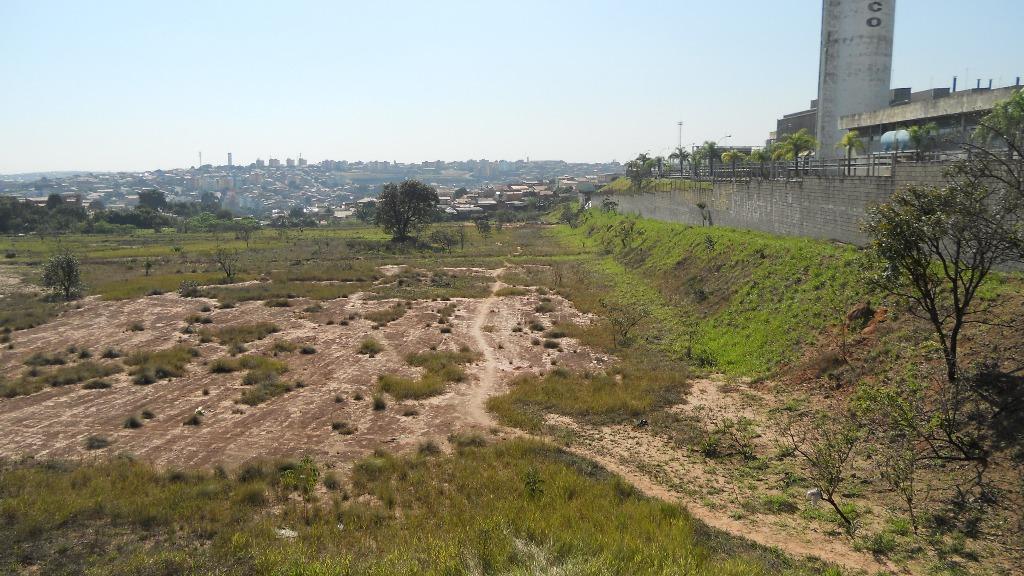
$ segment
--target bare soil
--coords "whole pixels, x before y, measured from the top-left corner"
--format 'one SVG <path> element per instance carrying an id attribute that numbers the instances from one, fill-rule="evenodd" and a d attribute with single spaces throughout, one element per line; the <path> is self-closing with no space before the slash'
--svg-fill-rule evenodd
<path id="1" fill-rule="evenodd" d="M 553 361 L 575 369 L 595 365 L 600 357 L 567 338 L 561 351 L 531 345 L 529 332 L 513 333 L 511 327 L 533 315 L 536 295 L 451 300 L 457 307 L 449 335 L 441 332 L 436 311 L 449 302 L 417 301 L 403 317 L 377 330 L 362 318 L 339 324 L 350 315 L 386 308 L 397 302 L 368 300 L 361 295 L 322 303 L 322 312 L 302 312 L 311 301 L 293 300 L 290 308 L 269 308 L 258 302 L 240 303 L 233 309 L 216 310 L 216 302 L 168 294 L 129 301 L 110 302 L 91 298 L 45 325 L 16 333 L 14 349 L 0 351 L 0 374 L 11 380 L 28 370 L 23 361 L 35 352 L 55 353 L 72 346 L 88 349 L 96 360 L 107 347 L 123 351 L 154 350 L 188 342 L 201 352 L 182 376 L 146 386 L 134 385 L 126 372 L 107 378 L 114 386 L 104 390 L 85 390 L 81 384 L 43 390 L 33 395 L 0 401 L 0 457 L 71 458 L 83 459 L 124 452 L 165 467 L 234 466 L 256 458 L 295 457 L 306 453 L 333 466 L 344 466 L 383 444 L 398 450 L 467 430 L 492 431 L 495 423 L 484 408 L 488 397 L 503 392 L 505 383 L 517 374 L 549 370 Z M 186 317 L 196 313 L 204 303 L 213 307 L 211 328 L 265 321 L 275 323 L 282 331 L 248 345 L 249 353 L 269 354 L 275 339 L 316 348 L 316 354 L 285 353 L 278 356 L 290 366 L 283 380 L 304 385 L 255 407 L 236 403 L 244 390 L 243 373 L 213 374 L 206 364 L 228 354 L 218 343 L 199 344 L 198 336 L 181 333 Z M 383 412 L 371 408 L 377 376 L 386 373 L 415 376 L 420 370 L 406 365 L 405 355 L 434 348 L 453 349 L 465 343 L 480 352 L 483 360 L 467 367 L 467 381 L 450 384 L 445 394 L 420 401 L 392 401 Z M 369 335 L 384 343 L 384 351 L 373 358 L 357 354 L 357 346 Z M 137 429 L 123 428 L 125 419 L 149 409 L 156 417 Z M 108 449 L 85 450 L 85 439 L 97 434 L 113 440 Z M 566 302 L 556 298 L 557 315 L 587 321 Z M 358 430 L 347 437 L 331 430 L 331 423 L 344 421 Z M 183 422 L 199 409 L 205 414 L 201 426 L 183 426 Z M 130 325 L 140 320 L 146 329 L 132 332 Z M 470 270 L 474 273 L 497 275 L 494 271 Z"/>

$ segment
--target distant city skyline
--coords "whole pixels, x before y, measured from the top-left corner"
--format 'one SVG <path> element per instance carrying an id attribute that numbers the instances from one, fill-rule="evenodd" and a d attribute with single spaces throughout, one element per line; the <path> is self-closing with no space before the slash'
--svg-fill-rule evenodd
<path id="1" fill-rule="evenodd" d="M 735 2 L 727 10 L 714 3 L 655 1 L 640 8 L 622 1 L 521 2 L 516 4 L 391 2 L 374 4 L 318 1 L 289 3 L 241 2 L 151 4 L 120 1 L 97 3 L 9 0 L 0 4 L 1 37 L 0 174 L 53 171 L 139 171 L 197 166 L 200 150 L 205 163 L 247 165 L 260 158 L 365 161 L 503 160 L 534 159 L 592 162 L 625 161 L 641 152 L 666 155 L 678 142 L 678 121 L 683 121 L 683 143 L 762 144 L 782 114 L 803 109 L 816 95 L 821 2 Z M 1024 72 L 1023 3 L 1013 0 L 979 0 L 968 7 L 952 0 L 897 0 L 893 87 L 949 87 L 955 74 L 964 89 L 981 84 L 1010 85 Z"/>

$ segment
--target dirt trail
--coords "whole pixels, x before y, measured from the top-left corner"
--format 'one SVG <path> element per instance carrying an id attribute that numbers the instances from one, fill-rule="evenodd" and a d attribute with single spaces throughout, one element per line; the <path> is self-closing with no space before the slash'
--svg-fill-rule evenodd
<path id="1" fill-rule="evenodd" d="M 575 442 L 565 450 L 596 462 L 635 486 L 648 496 L 685 506 L 692 516 L 712 527 L 766 546 L 776 548 L 794 557 L 813 557 L 841 565 L 848 569 L 860 570 L 872 573 L 883 570 L 894 570 L 893 566 L 880 562 L 870 555 L 854 551 L 846 544 L 821 536 L 815 541 L 797 538 L 793 534 L 766 524 L 752 524 L 731 518 L 727 512 L 712 509 L 683 493 L 666 485 L 629 464 L 630 458 L 635 456 L 636 444 L 628 442 L 637 438 L 625 438 L 627 441 L 611 446 L 603 443 L 595 449 L 582 442 Z M 503 270 L 495 270 L 496 281 L 492 286 L 491 295 L 477 304 L 470 328 L 470 334 L 484 359 L 479 375 L 479 381 L 467 400 L 464 410 L 474 423 L 486 426 L 497 426 L 496 422 L 486 408 L 487 399 L 497 394 L 502 383 L 500 360 L 484 329 L 495 305 L 499 299 L 495 294 L 503 285 L 497 278 Z M 706 380 L 696 383 L 693 395 L 712 404 L 721 399 L 713 381 Z M 549 416 L 549 420 L 556 420 L 561 426 L 579 431 L 581 427 L 569 418 Z M 529 436 L 523 431 L 501 427 L 507 436 Z M 697 473 L 693 469 L 684 472 Z M 544 440 L 554 441 L 551 437 Z"/>
<path id="2" fill-rule="evenodd" d="M 470 334 L 484 358 L 483 366 L 479 376 L 479 380 L 470 397 L 466 410 L 466 415 L 478 424 L 486 426 L 493 426 L 497 423 L 486 408 L 487 399 L 494 395 L 497 387 L 500 383 L 498 362 L 497 355 L 492 345 L 488 342 L 483 328 L 486 323 L 491 312 L 498 299 L 496 293 L 503 285 L 498 279 L 504 268 L 492 271 L 495 281 L 491 287 L 491 292 L 489 296 L 478 304 L 476 313 L 470 328 Z"/>

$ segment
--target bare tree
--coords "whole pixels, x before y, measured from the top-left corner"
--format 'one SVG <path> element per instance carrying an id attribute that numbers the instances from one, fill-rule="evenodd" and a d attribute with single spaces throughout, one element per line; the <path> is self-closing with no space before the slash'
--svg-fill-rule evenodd
<path id="1" fill-rule="evenodd" d="M 615 347 L 626 346 L 632 341 L 634 331 L 644 320 L 650 316 L 650 309 L 645 305 L 639 303 L 623 304 L 607 299 L 602 299 L 601 304 L 604 309 L 605 314 L 615 333 Z"/>
<path id="2" fill-rule="evenodd" d="M 228 282 L 233 282 L 238 270 L 240 255 L 238 250 L 231 250 L 221 247 L 216 250 L 214 256 L 214 260 L 217 264 L 224 274 Z"/>
<path id="3" fill-rule="evenodd" d="M 823 414 L 814 420 L 813 424 L 796 431 L 792 425 L 785 431 L 793 451 L 802 456 L 808 465 L 810 478 L 821 493 L 821 499 L 830 504 L 851 534 L 856 530 L 853 520 L 843 511 L 836 498 L 840 489 L 849 479 L 849 468 L 855 448 L 861 439 L 861 435 L 855 423 L 849 417 Z"/>

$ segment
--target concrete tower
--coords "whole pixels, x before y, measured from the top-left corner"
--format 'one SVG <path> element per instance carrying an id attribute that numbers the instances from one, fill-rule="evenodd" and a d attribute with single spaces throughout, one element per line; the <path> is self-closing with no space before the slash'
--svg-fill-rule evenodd
<path id="1" fill-rule="evenodd" d="M 889 103 L 893 47 L 895 0 L 823 0 L 817 119 L 818 157 L 829 159 L 842 157 L 845 153 L 835 147 L 843 135 L 837 124 L 841 116 L 885 108 Z"/>

